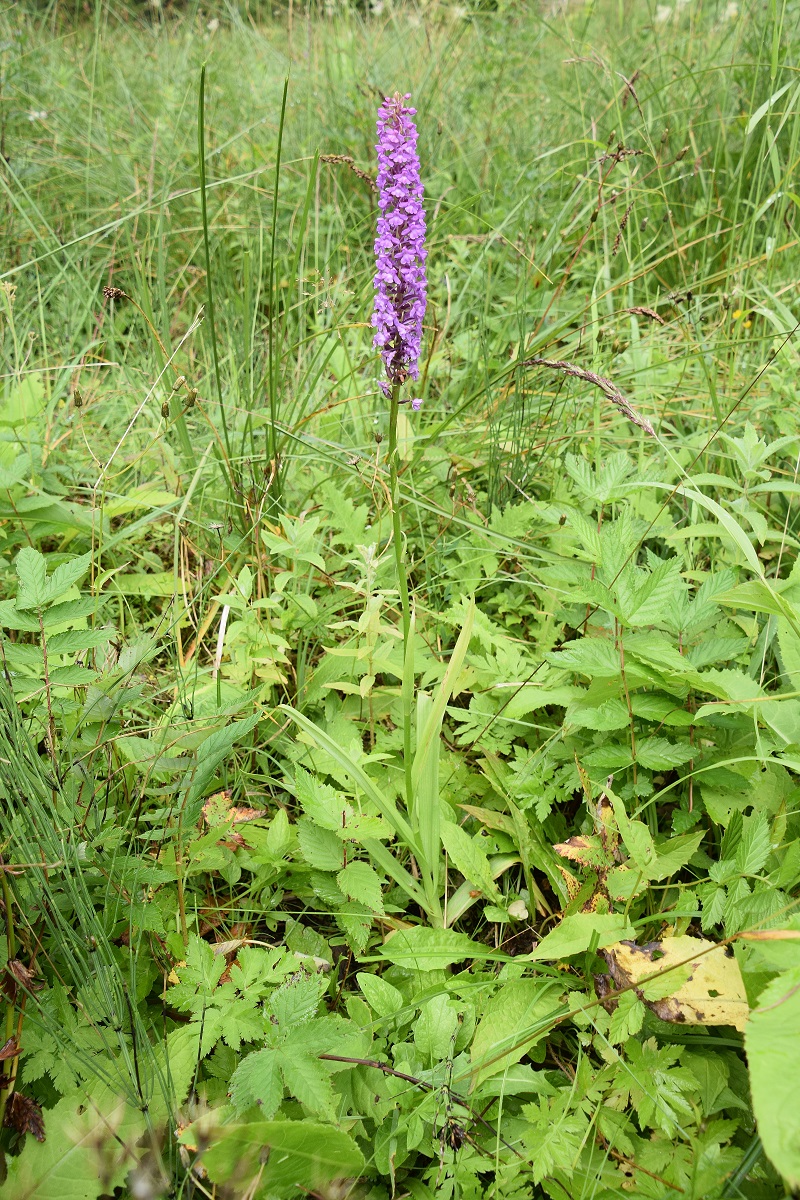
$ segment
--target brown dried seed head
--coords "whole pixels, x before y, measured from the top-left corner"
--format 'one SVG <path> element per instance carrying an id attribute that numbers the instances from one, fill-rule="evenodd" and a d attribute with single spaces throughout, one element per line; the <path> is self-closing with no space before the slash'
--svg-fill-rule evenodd
<path id="1" fill-rule="evenodd" d="M 175 380 L 172 390 L 175 392 L 178 391 L 185 385 L 186 381 L 185 376 L 181 375 Z"/>
<path id="2" fill-rule="evenodd" d="M 107 285 L 103 287 L 103 298 L 110 301 L 117 301 L 126 298 L 126 293 L 120 288 Z"/>
<path id="3" fill-rule="evenodd" d="M 81 408 L 83 405 L 83 399 L 82 394 L 79 389 L 76 388 L 73 394 L 73 403 L 75 408 Z"/>
<path id="4" fill-rule="evenodd" d="M 169 403 L 165 401 L 161 407 L 161 413 L 163 418 L 166 419 L 170 416 L 170 410 Z"/>
<path id="5" fill-rule="evenodd" d="M 188 408 L 194 405 L 197 399 L 198 393 L 196 388 L 192 388 L 188 390 L 186 397 L 186 402 Z"/>

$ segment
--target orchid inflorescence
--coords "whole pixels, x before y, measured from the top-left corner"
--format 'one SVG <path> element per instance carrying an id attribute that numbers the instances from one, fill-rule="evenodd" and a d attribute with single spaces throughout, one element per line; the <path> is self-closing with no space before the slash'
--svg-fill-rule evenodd
<path id="1" fill-rule="evenodd" d="M 416 110 L 403 102 L 411 97 L 398 94 L 385 99 L 378 112 L 377 129 L 379 212 L 375 245 L 376 267 L 375 281 L 374 344 L 380 350 L 388 380 L 379 384 L 387 398 L 405 380 L 418 378 L 418 365 L 427 292 L 425 235 L 426 229 L 419 158 L 416 147 L 418 134 L 414 121 Z M 413 409 L 418 409 L 423 401 L 415 399 L 410 402 Z"/>

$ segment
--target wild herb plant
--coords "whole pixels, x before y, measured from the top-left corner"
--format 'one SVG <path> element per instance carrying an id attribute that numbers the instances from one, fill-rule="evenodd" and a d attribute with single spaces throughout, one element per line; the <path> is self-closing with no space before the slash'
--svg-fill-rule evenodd
<path id="1" fill-rule="evenodd" d="M 789 67 L 799 43 L 797 3 L 412 6 L 124 6 L 20 3 L 0 15 L 0 355 L 0 649 L 0 886 L 4 922 L 0 1067 L 4 1193 L 12 1197 L 587 1196 L 785 1197 L 800 1185 L 797 1114 L 800 600 L 796 554 L 800 430 L 795 409 L 798 90 Z"/>

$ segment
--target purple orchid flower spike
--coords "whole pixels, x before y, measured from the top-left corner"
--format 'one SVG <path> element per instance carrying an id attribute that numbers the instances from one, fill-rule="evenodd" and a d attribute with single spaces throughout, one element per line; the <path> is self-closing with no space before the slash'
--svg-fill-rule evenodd
<path id="1" fill-rule="evenodd" d="M 425 234 L 426 230 L 419 159 L 416 147 L 418 134 L 414 121 L 416 110 L 403 102 L 411 97 L 397 95 L 385 99 L 378 112 L 377 131 L 379 210 L 376 241 L 375 310 L 371 321 L 375 328 L 374 344 L 380 351 L 389 383 L 380 385 L 384 392 L 419 376 L 418 365 L 427 293 Z M 412 408 L 417 409 L 421 402 L 413 401 Z"/>

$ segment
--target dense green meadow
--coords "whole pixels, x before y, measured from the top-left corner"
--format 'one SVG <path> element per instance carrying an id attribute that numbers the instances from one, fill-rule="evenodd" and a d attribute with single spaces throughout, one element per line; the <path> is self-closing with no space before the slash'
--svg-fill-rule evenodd
<path id="1" fill-rule="evenodd" d="M 27 0 L 0 10 L 0 850 L 0 1191 L 11 1200 L 339 1198 L 782 1200 L 800 1189 L 800 408 L 800 187 L 800 4 L 795 0 L 499 0 L 493 4 L 148 4 Z M 426 198 L 429 292 L 419 385 L 392 435 L 372 333 L 375 110 L 395 90 L 414 97 Z"/>

